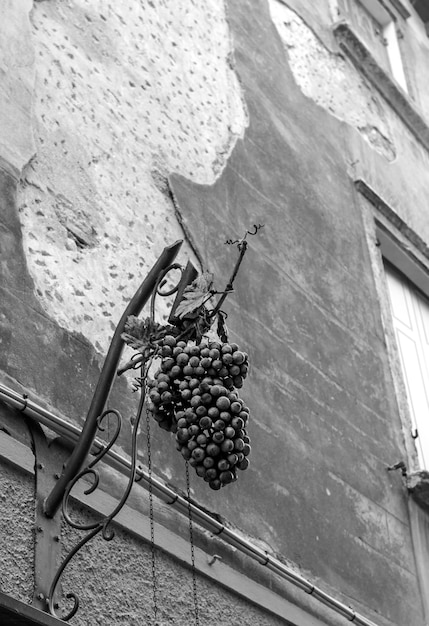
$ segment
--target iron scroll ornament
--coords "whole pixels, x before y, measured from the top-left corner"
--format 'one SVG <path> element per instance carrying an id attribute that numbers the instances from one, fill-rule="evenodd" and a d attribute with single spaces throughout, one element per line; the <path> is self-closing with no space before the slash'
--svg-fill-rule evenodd
<path id="1" fill-rule="evenodd" d="M 119 437 L 123 423 L 123 417 L 118 410 L 110 408 L 103 411 L 95 421 L 95 433 L 91 440 L 90 445 L 92 445 L 97 431 L 104 432 L 105 428 L 104 424 L 109 417 L 113 417 L 115 421 L 113 432 L 109 440 L 92 460 L 70 480 L 66 487 L 62 500 L 62 511 L 65 522 L 73 528 L 87 533 L 70 551 L 63 560 L 54 577 L 47 598 L 47 607 L 50 614 L 64 621 L 69 621 L 78 611 L 80 603 L 78 594 L 71 592 L 66 592 L 65 597 L 73 602 L 72 608 L 64 615 L 58 615 L 59 604 L 55 599 L 58 586 L 68 565 L 77 553 L 92 539 L 100 533 L 104 540 L 111 541 L 116 535 L 111 523 L 125 505 L 133 485 L 136 480 L 137 462 L 137 439 L 145 402 L 146 389 L 144 384 L 139 384 L 140 399 L 135 417 L 131 422 L 132 426 L 131 449 L 131 469 L 123 495 L 113 511 L 99 521 L 88 523 L 81 523 L 74 520 L 69 511 L 71 492 L 78 482 L 85 477 L 90 477 L 92 481 L 89 487 L 84 491 L 84 495 L 89 495 L 95 491 L 99 485 L 100 478 L 97 466 L 103 458 L 113 446 Z M 155 299 L 157 295 L 164 297 L 171 296 L 183 289 L 183 283 L 193 278 L 196 274 L 196 270 L 189 262 L 186 268 L 176 264 L 171 264 L 159 271 L 150 294 L 150 308 L 152 321 L 155 314 Z M 133 369 L 140 369 L 138 380 L 145 381 L 151 364 L 151 357 L 144 362 L 140 359 L 133 362 Z M 180 270 L 181 275 L 178 283 L 168 290 L 162 291 L 168 273 L 174 270 Z M 119 356 L 115 364 L 115 369 L 120 373 L 117 369 Z"/>

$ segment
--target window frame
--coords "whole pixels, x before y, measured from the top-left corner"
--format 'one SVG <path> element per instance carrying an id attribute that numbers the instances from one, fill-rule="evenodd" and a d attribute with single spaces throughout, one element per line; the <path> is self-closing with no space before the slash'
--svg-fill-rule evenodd
<path id="1" fill-rule="evenodd" d="M 368 250 L 370 254 L 373 276 L 380 306 L 380 310 L 396 401 L 401 422 L 406 454 L 401 460 L 405 462 L 409 474 L 423 471 L 417 450 L 416 442 L 413 436 L 413 421 L 397 343 L 391 310 L 390 298 L 384 264 L 384 259 L 395 267 L 429 299 L 429 247 L 374 190 L 362 178 L 354 178 L 354 184 L 360 199 L 359 204 L 363 214 Z"/>
<path id="2" fill-rule="evenodd" d="M 348 22 L 355 35 L 370 52 L 379 67 L 380 71 L 385 72 L 407 95 L 409 92 L 409 86 L 401 51 L 400 39 L 402 35 L 405 21 L 411 15 L 399 0 L 337 0 L 337 10 L 339 18 Z M 379 55 L 359 32 L 356 20 L 358 13 L 354 13 L 356 9 L 362 12 L 361 18 L 365 12 L 374 23 L 374 34 L 385 48 L 386 68 L 377 57 Z M 362 6 L 360 10 L 358 4 Z"/>

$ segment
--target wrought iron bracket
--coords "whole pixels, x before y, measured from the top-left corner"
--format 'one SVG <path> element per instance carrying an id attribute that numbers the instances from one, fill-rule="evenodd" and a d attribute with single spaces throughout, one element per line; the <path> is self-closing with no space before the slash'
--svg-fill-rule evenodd
<path id="1" fill-rule="evenodd" d="M 40 610 L 46 610 L 48 594 L 52 579 L 57 569 L 61 554 L 60 542 L 61 524 L 61 517 L 58 513 L 49 519 L 44 513 L 44 500 L 57 482 L 59 475 L 54 473 L 53 469 L 57 463 L 62 463 L 64 459 L 64 450 L 59 448 L 55 442 L 49 445 L 42 428 L 35 421 L 27 420 L 33 441 L 33 449 L 35 457 L 36 498 L 35 515 L 34 540 L 35 545 L 34 560 L 34 584 L 33 605 Z"/>
<path id="2" fill-rule="evenodd" d="M 119 361 L 124 345 L 121 335 L 124 331 L 125 323 L 130 315 L 138 315 L 151 296 L 153 291 L 157 284 L 160 276 L 172 263 L 176 257 L 183 242 L 180 240 L 165 248 L 126 308 L 116 328 L 97 384 L 87 415 L 81 435 L 59 479 L 44 503 L 44 512 L 47 517 L 53 517 L 60 506 L 68 486 L 81 469 L 93 443 L 98 426 L 97 421 L 102 414 L 115 377 Z"/>

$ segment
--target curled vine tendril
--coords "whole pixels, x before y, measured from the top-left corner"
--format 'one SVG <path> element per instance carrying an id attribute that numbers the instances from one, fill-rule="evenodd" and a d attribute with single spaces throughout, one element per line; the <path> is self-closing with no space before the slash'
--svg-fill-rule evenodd
<path id="1" fill-rule="evenodd" d="M 253 236 L 257 234 L 259 230 L 263 228 L 265 224 L 254 224 L 253 227 L 253 231 L 249 230 L 247 230 L 244 236 L 240 239 L 232 240 L 233 239 L 229 239 L 224 243 L 228 245 L 233 245 L 237 244 L 239 248 L 244 244 L 247 237 L 249 235 Z"/>

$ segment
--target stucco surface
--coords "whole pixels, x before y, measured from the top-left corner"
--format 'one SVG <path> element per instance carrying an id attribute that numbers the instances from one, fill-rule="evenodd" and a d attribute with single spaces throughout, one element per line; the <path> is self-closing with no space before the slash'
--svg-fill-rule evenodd
<path id="1" fill-rule="evenodd" d="M 2 591 L 28 603 L 32 600 L 34 580 L 33 562 L 34 558 L 33 550 L 34 546 L 34 488 L 33 479 L 22 473 L 5 462 L 0 461 L 0 587 Z"/>
<path id="2" fill-rule="evenodd" d="M 37 154 L 25 172 L 19 200 L 27 263 L 44 310 L 64 327 L 81 333 L 103 351 L 124 307 L 164 246 L 184 236 L 165 182 L 167 173 L 175 170 L 202 184 L 214 182 L 238 137 L 242 136 L 248 119 L 238 80 L 232 66 L 232 45 L 223 2 L 197 0 L 187 6 L 171 1 L 159 3 L 111 2 L 82 0 L 72 4 L 57 2 L 35 3 L 31 17 L 36 77 L 34 100 Z M 161 320 L 167 313 L 165 303 L 160 309 Z M 193 254 L 186 245 L 182 254 Z"/>
<path id="3" fill-rule="evenodd" d="M 75 591 L 81 599 L 81 608 L 73 620 L 75 624 L 83 626 L 89 623 L 102 625 L 108 622 L 115 625 L 125 624 L 130 626 L 153 623 L 153 586 L 152 559 L 150 545 L 143 543 L 120 529 L 116 529 L 116 536 L 113 542 L 106 542 L 98 537 L 79 553 L 67 569 L 63 579 L 63 592 Z M 191 569 L 156 549 L 155 558 L 156 598 L 158 609 L 156 625 L 163 626 L 170 624 L 186 625 L 195 623 L 195 610 Z M 270 615 L 203 577 L 197 575 L 197 598 L 200 623 L 221 626 L 238 626 L 242 624 L 250 624 L 260 626 L 285 626 L 288 622 Z M 78 533 L 63 528 L 64 553 L 78 540 Z M 81 509 L 76 508 L 73 514 L 75 519 L 83 522 L 88 520 L 87 514 Z"/>

